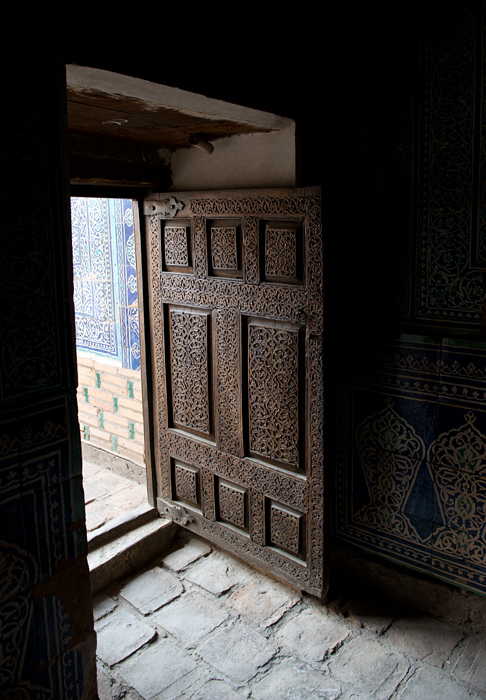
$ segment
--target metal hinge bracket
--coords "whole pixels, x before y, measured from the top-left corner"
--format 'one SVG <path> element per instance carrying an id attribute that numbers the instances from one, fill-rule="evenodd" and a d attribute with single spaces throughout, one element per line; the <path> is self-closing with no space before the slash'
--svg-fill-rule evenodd
<path id="1" fill-rule="evenodd" d="M 174 218 L 179 210 L 184 209 L 184 203 L 177 201 L 172 195 L 170 198 L 162 200 L 144 200 L 144 215 L 148 216 L 156 214 L 163 218 Z"/>
<path id="2" fill-rule="evenodd" d="M 183 526 L 187 525 L 190 522 L 194 521 L 193 516 L 188 513 L 182 506 L 165 501 L 161 498 L 157 498 L 157 508 L 160 514 L 169 517 L 175 522 Z"/>

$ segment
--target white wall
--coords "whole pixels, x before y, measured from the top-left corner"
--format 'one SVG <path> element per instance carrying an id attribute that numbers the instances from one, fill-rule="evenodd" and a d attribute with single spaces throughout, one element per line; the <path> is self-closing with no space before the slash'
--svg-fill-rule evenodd
<path id="1" fill-rule="evenodd" d="M 183 191 L 246 188 L 285 187 L 296 187 L 295 124 L 291 125 L 282 130 L 264 134 L 238 135 L 214 141 L 214 150 L 212 154 L 208 154 L 196 148 L 180 149 L 173 153 L 171 161 L 173 182 L 172 191 Z"/>

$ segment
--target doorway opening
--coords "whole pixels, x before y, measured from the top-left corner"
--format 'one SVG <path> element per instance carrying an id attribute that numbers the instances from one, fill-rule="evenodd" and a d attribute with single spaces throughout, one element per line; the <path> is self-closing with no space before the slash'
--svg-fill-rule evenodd
<path id="1" fill-rule="evenodd" d="M 78 377 L 78 410 L 83 456 L 83 478 L 88 536 L 127 512 L 147 503 L 146 468 L 145 464 L 139 320 L 138 311 L 139 300 L 136 247 L 132 200 L 95 197 L 71 197 L 71 218 L 74 278 L 74 296 Z"/>

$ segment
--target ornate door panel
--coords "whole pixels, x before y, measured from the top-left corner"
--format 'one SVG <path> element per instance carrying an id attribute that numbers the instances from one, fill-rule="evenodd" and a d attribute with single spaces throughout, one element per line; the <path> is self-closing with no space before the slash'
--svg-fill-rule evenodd
<path id="1" fill-rule="evenodd" d="M 319 190 L 313 190 L 214 192 L 165 195 L 146 203 L 154 390 L 155 446 L 159 511 L 170 514 L 181 524 L 317 597 L 324 593 L 323 506 L 322 240 Z"/>

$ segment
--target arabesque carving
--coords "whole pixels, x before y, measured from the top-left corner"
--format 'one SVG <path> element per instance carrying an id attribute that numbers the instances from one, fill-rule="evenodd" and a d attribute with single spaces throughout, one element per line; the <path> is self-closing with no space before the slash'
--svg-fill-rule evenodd
<path id="1" fill-rule="evenodd" d="M 151 292 L 155 394 L 158 413 L 157 440 L 159 490 L 171 494 L 171 478 L 175 478 L 175 490 L 189 508 L 200 486 L 200 507 L 191 511 L 195 519 L 186 526 L 255 561 L 303 589 L 318 595 L 323 589 L 323 423 L 322 350 L 323 316 L 322 286 L 323 259 L 319 196 L 184 196 L 184 222 L 190 219 L 193 241 L 193 273 L 163 271 L 160 247 L 160 224 L 151 216 L 150 240 Z M 209 271 L 238 269 L 241 277 L 233 279 Z M 264 239 L 261 232 L 267 231 L 267 252 L 259 249 Z M 238 231 L 227 221 L 240 220 Z M 194 465 L 185 473 L 180 464 Z M 199 470 L 199 483 L 192 469 Z M 171 476 L 171 464 L 177 465 Z"/>
<path id="2" fill-rule="evenodd" d="M 238 266 L 237 241 L 237 231 L 236 227 L 211 227 L 211 262 L 213 269 L 236 270 Z"/>
<path id="3" fill-rule="evenodd" d="M 249 411 L 249 443 L 251 452 L 257 453 L 263 457 L 285 462 L 295 467 L 299 467 L 299 388 L 298 383 L 299 371 L 298 332 L 264 327 L 250 324 L 248 335 Z"/>
<path id="4" fill-rule="evenodd" d="M 205 315 L 171 310 L 169 314 L 171 365 L 171 377 L 173 422 L 208 434 L 212 431 L 210 425 L 209 402 L 208 317 Z"/>
<path id="5" fill-rule="evenodd" d="M 165 244 L 165 259 L 166 265 L 173 266 L 189 266 L 189 260 L 187 236 L 187 232 L 185 227 L 167 226 L 164 228 Z"/>
<path id="6" fill-rule="evenodd" d="M 289 229 L 279 229 L 267 227 L 265 233 L 265 275 L 294 278 L 297 276 L 297 243 L 295 230 Z"/>

